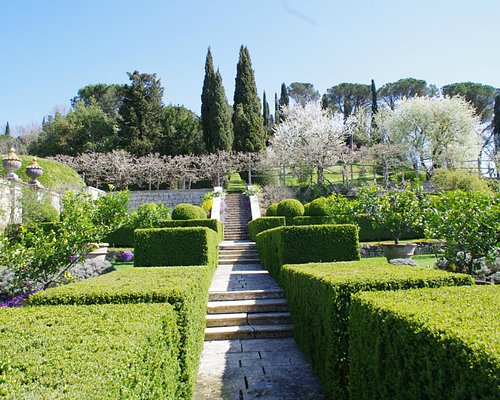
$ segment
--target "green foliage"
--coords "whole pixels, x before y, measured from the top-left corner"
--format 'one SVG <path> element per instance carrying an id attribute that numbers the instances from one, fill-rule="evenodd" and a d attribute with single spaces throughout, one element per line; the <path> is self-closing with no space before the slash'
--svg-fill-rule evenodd
<path id="1" fill-rule="evenodd" d="M 402 292 L 380 293 L 362 293 L 353 297 L 350 312 L 349 330 L 350 340 L 350 394 L 352 399 L 427 399 L 445 398 L 451 400 L 472 399 L 498 399 L 500 387 L 500 349 L 498 307 L 500 300 L 500 287 L 471 286 L 413 290 Z"/>
<path id="2" fill-rule="evenodd" d="M 485 179 L 483 179 L 476 174 L 466 171 L 442 169 L 438 171 L 432 176 L 431 183 L 437 188 L 441 190 L 460 190 L 472 192 L 477 192 L 487 194 L 492 194 L 492 191 Z"/>
<path id="3" fill-rule="evenodd" d="M 162 203 L 146 203 L 141 205 L 131 213 L 127 225 L 135 229 L 144 228 L 149 228 L 158 227 L 159 224 L 170 219 L 170 208 L 166 205 Z"/>
<path id="4" fill-rule="evenodd" d="M 161 154 L 172 155 L 186 154 L 190 155 L 195 154 L 199 154 L 203 151 L 204 147 L 202 136 L 202 131 L 201 122 L 198 116 L 190 110 L 182 106 L 169 105 L 163 108 L 163 114 L 161 122 L 162 130 L 162 136 L 160 141 L 154 150 Z"/>
<path id="5" fill-rule="evenodd" d="M 390 181 L 398 182 L 409 181 L 414 182 L 416 181 L 423 182 L 427 181 L 427 175 L 425 171 L 420 171 L 418 172 L 418 176 L 416 175 L 414 170 L 410 171 L 400 172 L 395 173 L 390 176 Z"/>
<path id="6" fill-rule="evenodd" d="M 29 147 L 29 153 L 43 157 L 52 156 L 59 154 L 63 154 L 75 156 L 81 153 L 94 151 L 101 152 L 107 152 L 113 150 L 117 137 L 116 120 L 105 113 L 97 104 L 93 103 L 86 105 L 82 102 L 78 102 L 73 110 L 71 110 L 65 115 L 57 113 L 44 124 L 40 135 Z"/>
<path id="7" fill-rule="evenodd" d="M 233 149 L 237 151 L 252 152 L 259 152 L 265 148 L 266 133 L 264 129 L 263 120 L 261 113 L 261 105 L 258 97 L 254 74 L 251 63 L 249 51 L 246 46 L 241 46 L 240 51 L 235 82 L 234 102 L 232 119 L 233 123 L 234 137 Z"/>
<path id="8" fill-rule="evenodd" d="M 265 268 L 279 281 L 281 268 L 285 264 L 295 264 L 311 262 L 320 262 L 343 261 L 359 260 L 360 255 L 357 226 L 352 225 L 312 225 L 308 226 L 292 226 L 280 227 L 264 231 L 255 236 L 260 258 Z"/>
<path id="9" fill-rule="evenodd" d="M 0 237 L 0 265 L 8 266 L 9 270 L 14 274 L 14 284 L 10 289 L 13 293 L 45 288 L 63 280 L 65 272 L 72 266 L 75 259 L 82 260 L 89 251 L 94 249 L 96 243 L 100 242 L 104 236 L 119 226 L 125 217 L 128 198 L 128 192 L 114 192 L 94 200 L 88 195 L 82 193 L 74 194 L 69 192 L 62 198 L 63 208 L 60 222 L 55 230 L 47 231 L 40 225 L 32 224 L 27 230 L 24 226 L 19 233 L 18 240 L 12 241 L 7 237 Z"/>
<path id="10" fill-rule="evenodd" d="M 160 142 L 162 135 L 162 124 L 163 112 L 162 103 L 163 89 L 161 86 L 160 80 L 156 78 L 156 74 L 142 74 L 138 71 L 128 74 L 131 83 L 124 88 L 123 93 L 123 100 L 119 111 L 120 117 L 120 127 L 119 146 L 133 154 L 139 156 L 148 154 L 154 151 Z"/>
<path id="11" fill-rule="evenodd" d="M 178 359 L 181 345 L 174 307 L 170 305 L 127 304 L 123 305 L 27 307 L 3 310 L 0 316 L 0 364 L 2 368 L 2 378 L 0 382 L 0 394 L 1 398 L 74 399 L 105 399 L 177 398 L 183 383 L 180 379 L 182 365 Z"/>
<path id="12" fill-rule="evenodd" d="M 139 229 L 135 231 L 135 240 L 134 267 L 167 266 L 206 265 L 216 266 L 217 261 L 217 251 L 218 243 L 216 233 L 211 229 L 204 227 L 193 227 L 189 228 L 163 228 Z"/>
<path id="13" fill-rule="evenodd" d="M 468 82 L 462 82 L 460 83 L 455 83 L 443 86 L 442 90 L 444 95 L 449 97 L 456 96 L 461 96 L 474 107 L 476 114 L 480 117 L 482 122 L 486 122 L 490 120 L 492 113 L 496 91 L 495 87 L 478 83 Z"/>
<path id="14" fill-rule="evenodd" d="M 492 256 L 494 251 L 500 245 L 500 196 L 493 197 L 480 193 L 466 192 L 458 190 L 443 193 L 440 200 L 427 209 L 425 216 L 426 224 L 426 233 L 428 237 L 446 240 L 444 257 L 448 260 L 450 269 L 472 273 L 479 267 L 477 263 L 479 258 Z"/>
<path id="15" fill-rule="evenodd" d="M 177 323 L 181 334 L 179 359 L 181 367 L 180 387 L 179 394 L 173 398 L 188 399 L 192 397 L 197 375 L 197 370 L 203 345 L 208 290 L 214 270 L 214 266 L 190 266 L 188 267 L 150 268 L 135 268 L 118 271 L 95 278 L 37 293 L 30 297 L 30 304 L 35 305 L 87 304 L 126 303 L 168 303 L 174 306 L 177 315 Z"/>
<path id="16" fill-rule="evenodd" d="M 300 217 L 295 217 L 287 220 L 287 225 L 295 226 L 302 225 L 318 225 L 333 224 L 335 223 L 333 218 L 329 216 L 298 216 Z"/>
<path id="17" fill-rule="evenodd" d="M 274 203 L 270 205 L 269 205 L 267 209 L 266 210 L 266 216 L 270 217 L 271 216 L 277 216 L 277 209 L 278 203 Z"/>
<path id="18" fill-rule="evenodd" d="M 294 82 L 287 88 L 289 95 L 295 102 L 303 107 L 307 104 L 312 102 L 316 102 L 319 100 L 320 96 L 319 92 L 315 89 L 313 84 L 310 83 Z"/>
<path id="19" fill-rule="evenodd" d="M 407 233 L 422 225 L 423 219 L 423 210 L 424 206 L 419 195 L 418 191 L 407 186 L 405 190 L 388 192 L 384 195 L 378 197 L 377 208 L 377 212 L 375 215 L 375 227 L 382 227 L 391 233 L 393 240 L 397 245 L 403 233 Z"/>
<path id="20" fill-rule="evenodd" d="M 308 203 L 307 211 L 307 213 L 304 205 L 304 215 L 309 216 L 324 216 L 328 215 L 327 212 L 327 207 L 326 200 L 324 197 L 320 197 Z"/>
<path id="21" fill-rule="evenodd" d="M 353 223 L 355 218 L 356 212 L 356 202 L 351 200 L 344 196 L 340 194 L 333 194 L 324 200 L 324 208 L 326 215 L 331 216 L 336 223 Z"/>
<path id="22" fill-rule="evenodd" d="M 59 212 L 52 205 L 49 198 L 45 195 L 41 200 L 39 197 L 39 192 L 30 188 L 24 188 L 22 192 L 21 204 L 22 212 L 22 224 L 28 226 L 45 222 L 57 222 L 59 219 Z"/>
<path id="23" fill-rule="evenodd" d="M 465 275 L 451 274 L 447 272 L 416 267 L 394 266 L 380 260 L 364 259 L 360 261 L 336 263 L 293 265 L 284 265 L 281 274 L 281 282 L 286 291 L 287 299 L 294 322 L 294 336 L 300 348 L 312 365 L 319 378 L 328 397 L 336 399 L 348 399 L 348 319 L 351 296 L 358 291 L 391 290 L 450 285 L 472 285 L 472 279 Z"/>
<path id="24" fill-rule="evenodd" d="M 118 115 L 118 111 L 122 102 L 123 92 L 125 85 L 111 84 L 96 84 L 94 85 L 88 85 L 80 89 L 79 90 L 77 95 L 71 101 L 73 107 L 76 107 L 79 102 L 83 102 L 84 106 L 89 106 L 95 104 L 110 117 L 117 120 Z"/>
<path id="25" fill-rule="evenodd" d="M 264 217 L 258 218 L 253 220 L 248 223 L 248 228 L 251 240 L 255 241 L 258 234 L 266 230 L 271 229 L 282 226 L 285 226 L 285 217 L 277 216 L 273 217 L 269 217 Z"/>
<path id="26" fill-rule="evenodd" d="M 222 241 L 224 237 L 224 229 L 223 225 L 219 220 L 211 219 L 191 219 L 189 220 L 178 220 L 164 221 L 156 227 L 161 228 L 188 227 L 206 227 L 210 229 L 216 233 L 217 241 L 218 242 Z"/>
<path id="27" fill-rule="evenodd" d="M 405 98 L 409 99 L 418 96 L 426 96 L 428 93 L 428 89 L 426 81 L 412 78 L 405 78 L 397 81 L 385 84 L 378 90 L 378 94 L 391 110 L 394 110 L 397 102 Z"/>
<path id="28" fill-rule="evenodd" d="M 373 215 L 367 214 L 358 214 L 355 218 L 355 222 L 359 228 L 359 234 L 360 242 L 369 242 L 393 240 L 393 234 L 385 226 L 377 225 L 374 222 Z M 401 234 L 399 240 L 420 239 L 425 236 L 423 226 L 419 226 L 407 230 Z"/>
<path id="29" fill-rule="evenodd" d="M 43 169 L 44 173 L 38 180 L 44 187 L 55 191 L 70 190 L 78 190 L 83 189 L 86 185 L 82 179 L 75 170 L 64 164 L 51 160 L 37 158 L 37 162 Z M 34 157 L 28 156 L 19 156 L 22 162 L 21 168 L 16 172 L 21 180 L 28 183 L 31 179 L 26 176 L 26 167 L 32 163 Z M 2 167 L 0 167 L 0 177 L 4 177 L 7 171 Z"/>
<path id="30" fill-rule="evenodd" d="M 207 219 L 207 215 L 205 211 L 201 207 L 186 203 L 182 203 L 177 205 L 174 209 L 172 213 L 172 219 L 175 220 L 203 219 Z"/>
<path id="31" fill-rule="evenodd" d="M 302 216 L 304 213 L 304 207 L 301 202 L 295 199 L 284 199 L 277 204 L 276 213 L 277 216 L 283 216 L 287 218 L 292 218 L 298 216 Z"/>

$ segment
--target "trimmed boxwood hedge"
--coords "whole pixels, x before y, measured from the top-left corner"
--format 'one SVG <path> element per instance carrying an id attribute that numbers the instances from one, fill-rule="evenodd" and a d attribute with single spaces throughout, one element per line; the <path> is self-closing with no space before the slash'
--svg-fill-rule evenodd
<path id="1" fill-rule="evenodd" d="M 364 242 L 381 241 L 389 240 L 393 241 L 394 239 L 390 232 L 386 228 L 382 227 L 375 227 L 372 218 L 367 214 L 361 214 L 356 217 L 356 222 L 360 229 L 359 234 L 360 242 Z M 424 233 L 423 228 L 416 228 L 403 233 L 399 240 L 420 239 L 425 237 Z"/>
<path id="2" fill-rule="evenodd" d="M 214 270 L 213 266 L 188 266 L 190 267 L 146 268 L 134 268 L 117 271 L 102 276 L 36 293 L 30 297 L 30 304 L 35 306 L 44 305 L 80 305 L 118 303 L 168 303 L 174 306 L 177 316 L 177 323 L 180 333 L 180 345 L 179 356 L 181 368 L 181 395 L 174 398 L 190 399 L 194 390 L 199 362 L 203 345 L 208 291 Z"/>
<path id="3" fill-rule="evenodd" d="M 269 205 L 266 210 L 266 216 L 277 216 L 277 208 L 278 204 L 276 203 L 272 203 L 274 204 Z"/>
<path id="4" fill-rule="evenodd" d="M 498 312 L 500 301 L 500 286 L 473 286 L 471 287 L 428 289 L 388 293 L 362 293 L 353 297 L 350 312 L 349 330 L 350 342 L 350 394 L 352 399 L 448 399 L 452 400 L 473 399 L 500 399 L 500 320 Z"/>
<path id="5" fill-rule="evenodd" d="M 295 217 L 287 221 L 288 225 L 294 226 L 307 225 L 315 225 L 334 224 L 333 218 L 328 216 L 298 216 L 300 217 Z"/>
<path id="6" fill-rule="evenodd" d="M 204 265 L 216 266 L 217 262 L 217 250 L 218 242 L 216 233 L 211 229 L 204 227 L 193 227 L 189 228 L 163 228 L 141 229 L 135 230 L 134 267 L 165 266 Z"/>
<path id="7" fill-rule="evenodd" d="M 172 220 L 181 220 L 202 219 L 207 219 L 207 215 L 205 211 L 199 206 L 194 205 L 186 203 L 181 203 L 176 206 L 172 212 Z"/>
<path id="8" fill-rule="evenodd" d="M 266 269 L 280 282 L 280 268 L 285 264 L 291 263 L 296 264 L 310 262 L 348 261 L 360 259 L 360 253 L 358 237 L 358 228 L 354 225 L 311 225 L 307 226 L 292 226 L 280 227 L 264 231 L 257 235 L 256 241 L 261 261 Z"/>
<path id="9" fill-rule="evenodd" d="M 255 241 L 257 234 L 266 230 L 282 226 L 285 226 L 285 217 L 263 217 L 250 221 L 248 224 L 248 228 L 251 240 Z"/>
<path id="10" fill-rule="evenodd" d="M 304 215 L 307 216 L 325 216 L 327 215 L 326 208 L 326 202 L 324 197 L 321 197 L 314 200 L 309 203 L 307 203 L 307 210 L 305 206 L 303 207 L 305 208 Z"/>
<path id="11" fill-rule="evenodd" d="M 321 381 L 326 394 L 331 398 L 340 399 L 348 399 L 348 319 L 351 297 L 354 293 L 362 291 L 390 290 L 451 285 L 469 285 L 474 283 L 469 275 L 454 274 L 444 271 L 415 267 L 390 265 L 384 260 L 363 259 L 362 261 L 318 264 L 284 265 L 281 272 L 281 281 L 284 288 L 294 323 L 294 336 L 300 348 L 310 362 Z M 360 384 L 357 380 L 354 384 Z"/>
<path id="12" fill-rule="evenodd" d="M 162 221 L 158 226 L 154 226 L 154 228 L 177 227 L 207 227 L 213 230 L 217 233 L 218 241 L 222 241 L 224 236 L 223 224 L 219 220 L 211 219 L 193 219 L 189 220 L 172 220 Z M 113 247 L 134 247 L 134 235 L 135 227 L 123 226 L 114 232 L 108 235 L 103 241 L 109 243 Z"/>
<path id="13" fill-rule="evenodd" d="M 4 309 L 0 312 L 0 398 L 16 399 L 130 399 L 154 398 L 171 399 L 185 398 L 185 382 L 181 379 L 182 361 L 179 357 L 181 341 L 174 307 L 169 304 L 132 304 L 114 305 L 29 307 Z"/>
<path id="14" fill-rule="evenodd" d="M 277 203 L 276 216 L 283 216 L 287 218 L 292 218 L 298 216 L 302 216 L 304 213 L 304 208 L 302 204 L 299 200 L 295 199 L 284 199 Z"/>

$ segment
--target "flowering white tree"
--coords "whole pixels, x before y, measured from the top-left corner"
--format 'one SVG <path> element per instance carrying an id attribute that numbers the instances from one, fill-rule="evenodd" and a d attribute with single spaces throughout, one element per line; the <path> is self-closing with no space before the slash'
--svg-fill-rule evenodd
<path id="1" fill-rule="evenodd" d="M 480 122 L 475 113 L 474 108 L 460 96 L 440 98 L 417 97 L 410 100 L 404 99 L 396 109 L 383 114 L 384 121 L 379 121 L 379 127 L 387 129 L 389 142 L 404 144 L 408 146 L 412 160 L 417 169 L 419 164 L 428 170 L 437 167 L 457 168 L 465 166 L 465 162 L 477 159 L 480 149 Z"/>
<path id="2" fill-rule="evenodd" d="M 269 151 L 269 156 L 277 161 L 280 165 L 299 164 L 305 164 L 317 168 L 318 178 L 318 184 L 322 185 L 324 181 L 324 168 L 332 165 L 339 160 L 340 155 L 345 145 L 345 139 L 353 125 L 351 119 L 344 123 L 344 117 L 340 114 L 332 114 L 327 110 L 322 109 L 319 103 L 309 103 L 303 107 L 299 105 L 292 107 L 282 107 L 281 114 L 285 120 L 274 128 L 274 134 Z"/>

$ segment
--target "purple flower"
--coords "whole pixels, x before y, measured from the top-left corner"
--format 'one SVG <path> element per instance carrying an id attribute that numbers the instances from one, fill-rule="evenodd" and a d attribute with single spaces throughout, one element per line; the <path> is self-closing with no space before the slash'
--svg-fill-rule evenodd
<path id="1" fill-rule="evenodd" d="M 220 206 L 220 213 L 224 213 L 226 211 L 227 207 L 226 203 L 224 203 L 226 202 L 222 200 Z"/>
<path id="2" fill-rule="evenodd" d="M 18 294 L 13 297 L 0 305 L 0 308 L 15 307 L 19 307 L 23 306 L 23 301 L 28 299 L 31 294 L 35 293 L 35 291 L 30 291 L 32 292 Z"/>
<path id="3" fill-rule="evenodd" d="M 122 254 L 118 257 L 119 259 L 119 261 L 125 262 L 129 262 L 133 260 L 134 258 L 134 253 L 131 251 L 125 251 L 121 253 Z"/>
<path id="4" fill-rule="evenodd" d="M 78 259 L 76 255 L 71 255 L 70 258 L 70 263 L 72 264 L 76 264 L 78 261 Z"/>

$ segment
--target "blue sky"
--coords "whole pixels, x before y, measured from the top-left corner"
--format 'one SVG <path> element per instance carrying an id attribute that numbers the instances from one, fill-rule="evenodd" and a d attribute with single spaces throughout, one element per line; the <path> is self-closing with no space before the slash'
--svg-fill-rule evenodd
<path id="1" fill-rule="evenodd" d="M 228 100 L 232 104 L 236 66 L 240 44 L 247 45 L 251 55 L 260 97 L 266 91 L 272 110 L 274 97 L 282 82 L 311 82 L 322 94 L 329 87 L 342 82 L 369 82 L 373 78 L 378 86 L 405 77 L 421 78 L 438 85 L 461 81 L 474 81 L 500 87 L 500 0 L 420 0 L 411 2 L 398 0 L 186 0 L 182 1 L 166 0 L 93 0 L 79 1 L 57 0 L 0 0 L 0 72 L 0 130 L 8 120 L 12 127 L 38 123 L 56 107 L 68 109 L 79 88 L 92 83 L 127 83 L 127 73 L 137 69 L 142 72 L 156 73 L 165 89 L 164 103 L 182 104 L 199 114 L 206 48 L 211 45 L 215 64 L 220 68 Z"/>

